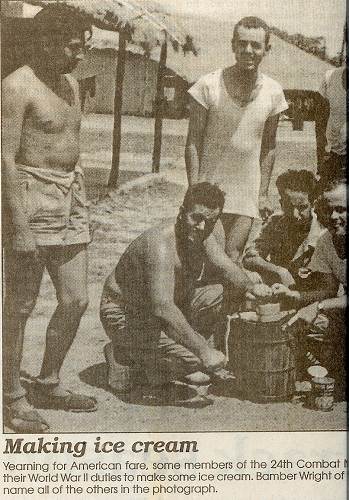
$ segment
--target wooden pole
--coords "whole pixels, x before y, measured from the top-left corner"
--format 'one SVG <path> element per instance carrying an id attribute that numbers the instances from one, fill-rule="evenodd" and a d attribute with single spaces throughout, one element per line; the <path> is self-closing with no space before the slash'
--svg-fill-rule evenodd
<path id="1" fill-rule="evenodd" d="M 346 24 L 345 22 L 343 29 L 343 36 L 341 50 L 340 55 L 340 59 L 339 61 L 341 67 L 344 63 L 345 59 L 345 53 L 346 37 L 347 27 L 346 29 Z"/>
<path id="2" fill-rule="evenodd" d="M 124 31 L 120 29 L 119 36 L 119 46 L 117 60 L 117 64 L 114 101 L 114 122 L 113 137 L 112 160 L 111 170 L 108 183 L 108 187 L 113 188 L 117 187 L 119 172 L 120 160 L 121 138 L 122 103 L 123 93 L 123 84 L 125 72 L 126 54 L 126 35 Z"/>
<path id="3" fill-rule="evenodd" d="M 152 173 L 158 173 L 160 169 L 161 148 L 162 136 L 162 128 L 164 105 L 164 86 L 163 82 L 166 68 L 167 50 L 167 40 L 165 36 L 165 41 L 163 42 L 161 47 L 160 58 L 157 76 L 157 82 L 155 104 L 155 115 L 154 138 L 154 143 L 152 161 Z"/>
<path id="4" fill-rule="evenodd" d="M 304 121 L 303 110 L 304 94 L 300 92 L 299 91 L 298 97 L 296 97 L 294 104 L 293 128 L 293 130 L 295 130 L 300 131 L 304 129 Z"/>

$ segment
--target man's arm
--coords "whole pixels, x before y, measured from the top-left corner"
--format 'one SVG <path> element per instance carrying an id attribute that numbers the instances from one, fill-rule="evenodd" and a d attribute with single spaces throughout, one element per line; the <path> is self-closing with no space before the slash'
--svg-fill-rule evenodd
<path id="1" fill-rule="evenodd" d="M 278 226 L 282 223 L 277 216 L 273 216 L 262 229 L 261 233 L 252 246 L 247 249 L 243 261 L 244 267 L 249 270 L 259 273 L 263 279 L 264 282 L 269 284 L 272 283 L 279 282 L 287 286 L 294 285 L 295 282 L 290 272 L 286 268 L 277 265 L 267 260 L 267 259 L 277 247 L 280 237 L 287 237 L 286 234 L 280 234 L 280 230 Z"/>
<path id="2" fill-rule="evenodd" d="M 268 118 L 265 124 L 262 139 L 260 158 L 261 179 L 260 192 L 260 208 L 261 212 L 271 212 L 268 200 L 268 191 L 275 161 L 276 139 L 277 129 L 280 115 L 278 114 Z"/>
<path id="3" fill-rule="evenodd" d="M 320 93 L 317 93 L 314 108 L 315 106 L 315 117 L 314 115 L 315 123 L 316 143 L 317 155 L 318 174 L 321 170 L 321 166 L 323 162 L 326 151 L 327 140 L 326 135 L 326 131 L 330 110 L 329 104 L 328 100 L 323 97 Z"/>
<path id="4" fill-rule="evenodd" d="M 147 252 L 147 280 L 149 284 L 149 296 L 152 312 L 155 316 L 166 322 L 171 327 L 169 333 L 174 340 L 187 348 L 200 358 L 206 368 L 212 370 L 223 366 L 225 359 L 223 354 L 209 347 L 205 338 L 192 328 L 181 311 L 176 305 L 174 301 L 175 275 L 175 251 L 174 244 L 169 241 L 164 242 L 158 240 L 150 245 Z"/>
<path id="5" fill-rule="evenodd" d="M 347 300 L 346 296 L 335 297 L 338 289 L 338 282 L 331 274 L 318 274 L 319 289 L 306 292 L 286 291 L 286 296 L 289 301 L 292 308 L 298 309 L 296 315 L 290 320 L 289 324 L 293 323 L 297 320 L 302 320 L 309 324 L 314 322 L 320 311 L 328 315 L 338 310 L 345 311 Z"/>
<path id="6" fill-rule="evenodd" d="M 202 150 L 202 144 L 206 126 L 207 116 L 207 111 L 205 107 L 198 103 L 195 99 L 190 96 L 190 114 L 187 139 L 185 151 L 185 159 L 188 182 L 189 186 L 190 186 L 198 182 L 199 173 Z"/>
<path id="7" fill-rule="evenodd" d="M 279 266 L 267 261 L 257 253 L 253 254 L 251 252 L 246 254 L 243 261 L 244 267 L 249 270 L 254 271 L 260 274 L 264 282 L 269 283 L 273 283 L 276 281 L 278 281 L 286 286 L 291 286 L 295 284 L 294 278 L 293 278 L 291 273 L 285 267 Z"/>
<path id="8" fill-rule="evenodd" d="M 18 171 L 15 162 L 16 155 L 19 149 L 24 117 L 28 104 L 25 89 L 20 89 L 11 75 L 3 80 L 2 89 L 2 171 L 3 193 L 7 208 L 11 211 L 11 222 L 14 228 L 13 245 L 13 250 L 17 252 L 26 253 L 36 252 L 35 241 L 30 229 L 26 214 L 22 205 L 22 196 Z"/>
<path id="9" fill-rule="evenodd" d="M 332 311 L 337 310 L 345 310 L 347 306 L 347 295 L 341 295 L 343 296 L 328 298 L 321 301 L 321 309 L 325 314 Z"/>
<path id="10" fill-rule="evenodd" d="M 335 298 L 337 293 L 339 284 L 337 279 L 331 273 L 317 273 L 319 272 L 313 274 L 312 278 L 316 285 L 316 289 L 305 291 L 290 290 L 283 286 L 277 284 L 272 287 L 276 295 L 285 296 L 287 301 L 289 301 L 291 306 L 296 308 L 303 307 L 316 302 L 323 301 L 326 299 Z"/>
<path id="11" fill-rule="evenodd" d="M 300 292 L 294 292 L 295 297 L 299 305 L 307 305 L 317 301 L 322 301 L 328 298 L 334 298 L 337 293 L 339 285 L 338 281 L 333 275 L 329 274 L 323 274 L 317 273 L 317 289 L 308 291 Z"/>
<path id="12" fill-rule="evenodd" d="M 225 252 L 223 247 L 219 243 L 215 234 L 216 228 L 206 240 L 204 244 L 205 250 L 209 263 L 214 266 L 222 282 L 233 287 L 236 292 L 242 296 L 249 292 L 253 295 L 263 297 L 269 295 L 270 288 L 259 284 L 257 285 L 253 283 L 247 275 L 241 268 L 241 267 L 231 260 Z"/>

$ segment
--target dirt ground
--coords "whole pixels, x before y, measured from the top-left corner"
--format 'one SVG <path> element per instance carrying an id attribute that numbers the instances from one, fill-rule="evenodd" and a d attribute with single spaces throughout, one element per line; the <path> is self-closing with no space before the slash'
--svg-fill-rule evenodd
<path id="1" fill-rule="evenodd" d="M 93 241 L 89 250 L 89 285 L 90 305 L 84 316 L 76 339 L 66 359 L 61 374 L 65 386 L 96 397 L 99 405 L 97 413 L 78 414 L 47 410 L 41 412 L 50 424 L 52 433 L 68 432 L 173 431 L 226 431 L 337 430 L 346 428 L 346 403 L 337 404 L 331 413 L 318 412 L 304 408 L 300 397 L 286 403 L 257 404 L 230 397 L 213 396 L 215 405 L 202 409 L 145 406 L 126 403 L 110 392 L 106 384 L 106 367 L 103 352 L 107 339 L 99 320 L 99 301 L 103 282 L 130 241 L 147 228 L 168 217 L 174 216 L 184 193 L 184 187 L 168 183 L 161 183 L 145 189 L 137 189 L 92 206 Z M 33 317 L 29 322 L 24 346 L 23 373 L 33 375 L 39 372 L 44 343 L 46 326 L 55 306 L 55 294 L 49 279 L 45 276 L 40 295 Z"/>

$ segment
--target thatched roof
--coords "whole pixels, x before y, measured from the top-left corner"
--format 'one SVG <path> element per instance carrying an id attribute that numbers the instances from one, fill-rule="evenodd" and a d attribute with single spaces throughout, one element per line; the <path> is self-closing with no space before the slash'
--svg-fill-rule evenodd
<path id="1" fill-rule="evenodd" d="M 307 53 L 295 46 L 275 36 L 271 36 L 272 50 L 263 63 L 263 71 L 270 76 L 278 81 L 286 89 L 313 90 L 317 91 L 326 71 L 333 68 L 333 66 L 312 54 Z"/>
<path id="2" fill-rule="evenodd" d="M 115 31 L 123 30 L 128 36 L 130 41 L 148 52 L 157 46 L 161 45 L 165 38 L 170 41 L 173 48 L 176 52 L 181 48 L 186 52 L 191 52 L 196 54 L 197 50 L 190 32 L 186 32 L 180 27 L 171 14 L 167 13 L 164 9 L 161 3 L 135 0 L 26 0 L 28 3 L 41 6 L 57 4 L 65 8 L 77 10 L 87 16 L 91 19 L 91 23 L 100 28 Z"/>

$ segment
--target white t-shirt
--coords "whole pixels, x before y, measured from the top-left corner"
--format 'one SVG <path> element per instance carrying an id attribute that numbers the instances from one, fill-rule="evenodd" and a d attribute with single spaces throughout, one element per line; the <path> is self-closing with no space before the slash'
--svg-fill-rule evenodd
<path id="1" fill-rule="evenodd" d="M 329 101 L 330 111 L 326 132 L 327 142 L 327 150 L 342 155 L 346 155 L 346 91 L 343 86 L 342 79 L 344 68 L 336 68 L 328 71 L 326 73 L 319 90 L 320 94 Z"/>
<path id="2" fill-rule="evenodd" d="M 333 275 L 346 290 L 346 272 L 347 260 L 339 257 L 335 249 L 330 233 L 327 230 L 319 239 L 313 254 L 309 267 L 311 271 L 316 272 Z"/>
<path id="3" fill-rule="evenodd" d="M 260 90 L 255 98 L 245 106 L 240 106 L 234 102 L 228 93 L 223 78 L 223 70 L 221 69 L 200 78 L 188 91 L 195 100 L 208 110 L 208 117 L 203 144 L 203 149 L 199 172 L 199 182 L 207 181 L 218 184 L 226 194 L 225 205 L 225 212 L 257 218 L 259 214 L 258 202 L 261 176 L 260 169 L 260 154 L 262 137 L 265 123 L 268 118 L 278 114 L 287 109 L 287 105 L 282 88 L 278 83 L 264 74 L 260 74 L 259 79 Z"/>

